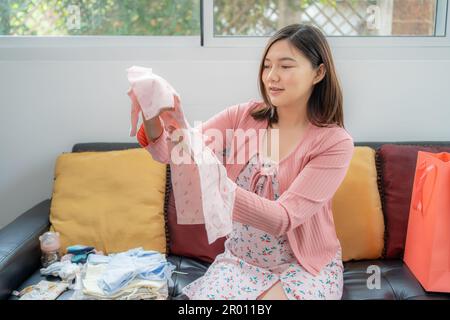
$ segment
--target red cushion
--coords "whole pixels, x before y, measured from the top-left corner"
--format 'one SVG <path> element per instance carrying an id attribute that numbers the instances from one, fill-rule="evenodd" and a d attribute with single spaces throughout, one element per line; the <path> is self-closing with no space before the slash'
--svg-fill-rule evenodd
<path id="1" fill-rule="evenodd" d="M 381 185 L 384 196 L 382 197 L 385 220 L 385 258 L 403 258 L 408 222 L 411 197 L 418 151 L 433 152 L 433 153 L 446 152 L 450 152 L 450 146 L 436 146 L 428 147 L 408 145 L 403 145 L 383 144 L 377 151 L 377 156 L 381 172 Z"/>
<path id="2" fill-rule="evenodd" d="M 216 256 L 224 251 L 224 243 L 226 239 L 225 237 L 218 239 L 210 245 L 208 243 L 206 230 L 204 224 L 188 225 L 183 225 L 177 224 L 176 212 L 174 195 L 170 187 L 170 190 L 165 190 L 170 192 L 167 209 L 167 223 L 168 223 L 170 254 L 196 258 L 208 262 L 213 262 Z"/>

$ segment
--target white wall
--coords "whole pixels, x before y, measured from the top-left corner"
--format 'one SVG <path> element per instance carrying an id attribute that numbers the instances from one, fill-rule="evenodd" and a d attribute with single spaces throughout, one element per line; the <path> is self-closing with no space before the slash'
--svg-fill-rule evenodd
<path id="1" fill-rule="evenodd" d="M 124 69 L 135 64 L 153 68 L 154 72 L 168 79 L 181 95 L 183 107 L 190 122 L 207 119 L 227 106 L 259 97 L 256 83 L 257 69 L 262 48 L 227 49 L 223 48 L 103 48 L 97 49 L 75 48 L 13 48 L 0 48 L 0 228 L 37 203 L 52 196 L 54 162 L 60 153 L 70 151 L 73 144 L 81 142 L 136 142 L 135 138 L 129 138 L 129 100 L 126 94 L 128 86 Z M 414 49 L 404 48 L 334 48 L 335 63 L 344 91 L 345 126 L 356 141 L 450 140 L 450 47 Z"/>

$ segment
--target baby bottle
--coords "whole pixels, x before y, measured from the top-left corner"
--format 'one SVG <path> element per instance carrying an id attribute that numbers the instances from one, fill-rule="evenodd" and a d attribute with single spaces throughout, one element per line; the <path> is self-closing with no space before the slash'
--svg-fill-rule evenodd
<path id="1" fill-rule="evenodd" d="M 60 245 L 59 232 L 54 232 L 48 231 L 50 232 L 46 232 L 39 237 L 40 242 L 41 254 L 41 263 L 44 268 L 48 267 L 51 264 L 60 260 L 60 252 L 59 254 Z"/>

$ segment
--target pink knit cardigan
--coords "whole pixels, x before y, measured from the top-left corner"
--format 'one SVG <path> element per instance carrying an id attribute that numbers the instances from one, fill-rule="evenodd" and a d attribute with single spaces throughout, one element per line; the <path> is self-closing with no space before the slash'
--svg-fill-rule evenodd
<path id="1" fill-rule="evenodd" d="M 336 125 L 329 125 L 325 127 L 319 127 L 310 123 L 301 140 L 292 152 L 278 162 L 278 175 L 280 197 L 276 200 L 270 200 L 239 187 L 236 191 L 235 205 L 233 211 L 233 221 L 247 224 L 276 236 L 286 234 L 294 254 L 300 264 L 311 274 L 316 275 L 332 260 L 341 246 L 336 234 L 331 205 L 333 196 L 344 179 L 353 155 L 354 146 L 353 139 L 345 129 Z M 221 131 L 223 137 L 226 137 L 226 129 L 243 129 L 267 129 L 268 120 L 257 121 L 250 115 L 251 111 L 264 105 L 262 101 L 251 100 L 251 101 L 231 106 L 216 115 L 200 126 L 203 133 L 212 128 Z M 167 141 L 168 135 L 166 129 L 156 140 L 148 142 L 142 125 L 137 136 L 140 144 L 148 150 L 154 159 L 160 162 L 169 163 L 169 158 Z M 250 134 L 241 145 L 237 145 L 233 150 L 234 154 L 245 149 L 245 161 L 241 163 L 224 163 L 229 178 L 235 181 L 248 160 L 258 151 L 257 134 Z M 206 144 L 218 154 L 227 146 L 232 143 L 232 139 L 217 140 Z"/>

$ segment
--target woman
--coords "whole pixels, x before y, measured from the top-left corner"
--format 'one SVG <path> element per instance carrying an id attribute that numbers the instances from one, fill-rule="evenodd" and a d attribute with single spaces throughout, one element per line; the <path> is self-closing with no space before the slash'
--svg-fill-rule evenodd
<path id="1" fill-rule="evenodd" d="M 259 72 L 259 86 L 263 101 L 252 101 L 227 108 L 201 126 L 203 134 L 209 129 L 219 130 L 226 138 L 226 130 L 267 129 L 263 145 L 250 149 L 248 156 L 242 165 L 228 160 L 249 144 L 248 139 L 240 139 L 242 145 L 233 149 L 229 140 L 211 149 L 223 151 L 223 161 L 228 175 L 237 185 L 233 214 L 233 232 L 226 237 L 224 252 L 217 256 L 204 275 L 184 288 L 183 292 L 191 299 L 341 299 L 343 287 L 343 268 L 340 244 L 336 234 L 331 207 L 332 198 L 345 176 L 354 151 L 353 140 L 343 126 L 343 100 L 330 49 L 323 34 L 316 27 L 302 24 L 295 24 L 284 27 L 272 36 L 264 51 Z M 168 163 L 167 133 L 158 117 L 144 122 L 138 135 L 140 144 L 148 150 L 156 160 Z M 278 133 L 278 153 L 272 154 L 264 150 L 272 150 L 271 141 Z"/>

